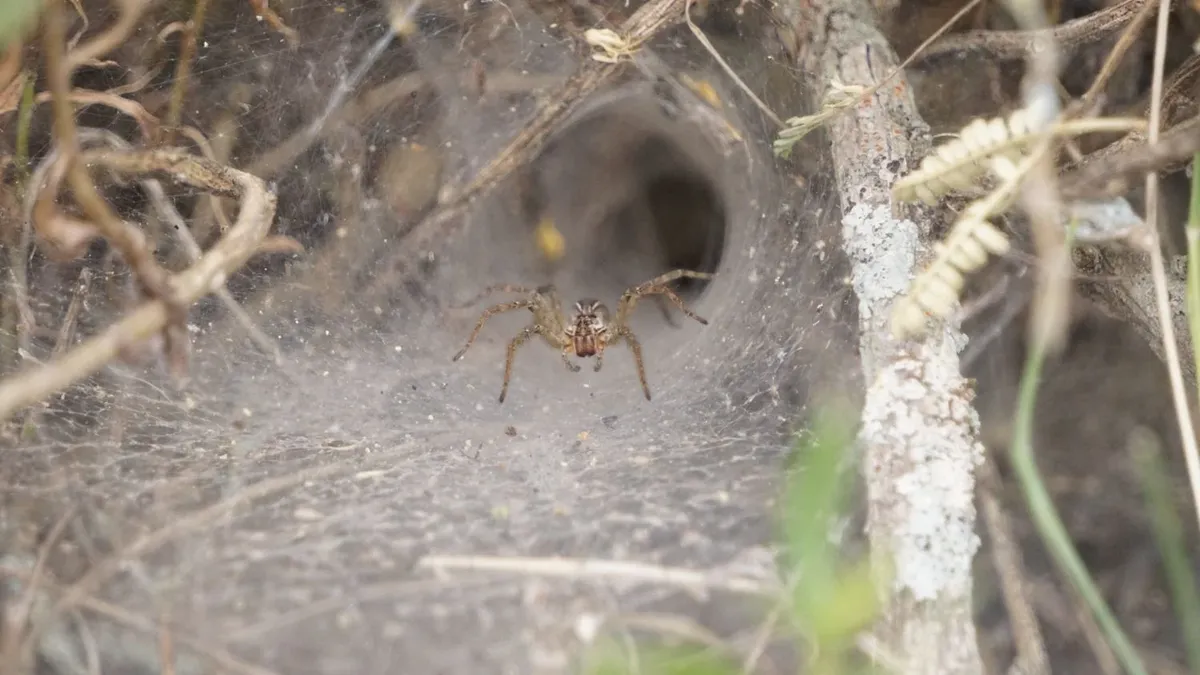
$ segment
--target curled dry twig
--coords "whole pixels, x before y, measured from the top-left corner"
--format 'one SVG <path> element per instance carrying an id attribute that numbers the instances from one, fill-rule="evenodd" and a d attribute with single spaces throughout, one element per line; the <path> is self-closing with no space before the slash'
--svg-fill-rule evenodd
<path id="1" fill-rule="evenodd" d="M 91 151 L 81 153 L 78 162 L 130 175 L 159 177 L 212 193 L 241 200 L 241 209 L 234 225 L 211 249 L 192 266 L 170 279 L 178 302 L 190 304 L 216 289 L 253 255 L 269 230 L 275 214 L 276 197 L 259 178 L 174 149 L 133 152 Z M 0 383 L 0 422 L 7 420 L 19 409 L 38 402 L 103 368 L 126 346 L 146 339 L 163 330 L 170 318 L 168 305 L 163 299 L 153 299 L 144 303 L 119 322 L 47 365 L 27 370 Z"/>
<path id="2" fill-rule="evenodd" d="M 203 253 L 187 223 L 172 204 L 160 182 L 147 178 L 139 181 L 147 192 L 151 204 L 161 219 L 170 224 L 191 262 L 195 262 Z M 283 365 L 283 356 L 278 344 L 258 327 L 225 286 L 221 284 L 213 291 L 245 331 L 256 346 L 272 357 L 276 365 Z M 128 152 L 134 149 L 117 135 L 110 132 L 91 129 L 81 129 L 81 134 L 86 136 L 84 140 L 94 139 L 106 144 L 115 150 Z M 271 252 L 273 247 L 283 251 L 294 251 L 295 248 L 268 236 L 260 244 L 255 253 Z"/>

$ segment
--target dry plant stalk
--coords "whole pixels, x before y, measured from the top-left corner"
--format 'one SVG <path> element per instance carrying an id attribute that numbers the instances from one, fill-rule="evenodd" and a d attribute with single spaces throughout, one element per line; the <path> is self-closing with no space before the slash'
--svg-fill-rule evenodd
<path id="1" fill-rule="evenodd" d="M 1146 246 L 1150 254 L 1152 278 L 1154 282 L 1156 303 L 1175 411 L 1180 431 L 1183 449 L 1197 520 L 1200 526 L 1200 449 L 1192 419 L 1190 402 L 1184 387 L 1178 344 L 1175 339 L 1171 305 L 1157 221 L 1158 201 L 1158 173 L 1148 172 L 1145 179 L 1146 193 Z M 1163 75 L 1171 0 L 1160 0 L 1156 34 L 1148 140 L 1152 146 L 1159 140 L 1162 102 Z"/>
<path id="2" fill-rule="evenodd" d="M 1031 590 L 1024 567 L 1018 538 L 1010 518 L 1003 506 L 1000 496 L 1002 484 L 993 460 L 989 457 L 980 468 L 980 500 L 991 545 L 992 558 L 1000 583 L 1003 601 L 1010 619 L 1017 654 L 1010 672 L 1019 672 L 1025 675 L 1050 675 L 1048 659 L 1037 615 L 1031 603 Z"/>

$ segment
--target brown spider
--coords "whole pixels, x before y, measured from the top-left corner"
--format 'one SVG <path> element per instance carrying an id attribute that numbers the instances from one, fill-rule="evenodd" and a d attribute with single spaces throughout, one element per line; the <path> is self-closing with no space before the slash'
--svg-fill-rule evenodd
<path id="1" fill-rule="evenodd" d="M 495 305 L 484 311 L 464 347 L 451 360 L 460 360 L 476 339 L 487 320 L 495 314 L 526 308 L 533 314 L 533 322 L 514 337 L 508 345 L 504 377 L 499 402 L 504 402 L 510 380 L 516 350 L 535 334 L 560 352 L 566 367 L 574 373 L 582 369 L 570 360 L 571 353 L 578 357 L 596 357 L 594 372 L 602 370 L 604 348 L 625 340 L 633 353 L 641 385 L 646 399 L 651 399 L 644 368 L 641 346 L 627 322 L 639 299 L 649 295 L 665 295 L 686 315 L 705 325 L 709 322 L 689 310 L 680 297 L 666 285 L 680 278 L 713 279 L 712 274 L 679 269 L 664 274 L 625 291 L 620 300 L 615 319 L 611 323 L 608 307 L 594 299 L 583 299 L 576 303 L 574 316 L 568 318 L 563 314 L 560 300 L 554 287 L 549 285 L 536 288 L 504 284 L 489 286 L 467 304 L 472 304 L 492 292 L 513 292 L 530 294 L 529 298 Z"/>

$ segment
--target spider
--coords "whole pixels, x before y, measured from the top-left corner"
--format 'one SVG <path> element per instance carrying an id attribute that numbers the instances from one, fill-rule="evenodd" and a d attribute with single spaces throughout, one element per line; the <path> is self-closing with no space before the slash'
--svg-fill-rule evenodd
<path id="1" fill-rule="evenodd" d="M 504 376 L 499 402 L 504 403 L 511 377 L 516 350 L 536 334 L 560 352 L 564 363 L 570 372 L 579 372 L 582 368 L 570 360 L 571 353 L 580 358 L 596 357 L 594 372 L 602 370 L 604 349 L 624 340 L 632 350 L 645 399 L 650 400 L 651 394 L 647 383 L 640 344 L 627 322 L 639 299 L 651 295 L 665 295 L 685 314 L 705 326 L 709 322 L 687 308 L 683 300 L 666 285 L 681 278 L 712 279 L 714 274 L 679 269 L 661 275 L 625 291 L 620 300 L 615 318 L 611 322 L 608 308 L 598 300 L 587 298 L 576 302 L 573 317 L 564 316 L 556 289 L 551 284 L 534 288 L 505 284 L 489 286 L 467 304 L 472 304 L 494 292 L 529 293 L 529 298 L 494 305 L 483 312 L 465 346 L 451 359 L 456 362 L 461 359 L 476 339 L 487 320 L 496 314 L 526 308 L 533 314 L 533 322 L 514 337 L 508 344 Z"/>

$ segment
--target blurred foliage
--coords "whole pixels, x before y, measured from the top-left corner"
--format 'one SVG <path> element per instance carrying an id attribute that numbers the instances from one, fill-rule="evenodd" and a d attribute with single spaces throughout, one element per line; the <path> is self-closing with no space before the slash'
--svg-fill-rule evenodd
<path id="1" fill-rule="evenodd" d="M 1048 352 L 1046 340 L 1032 340 L 1021 378 L 1010 452 L 1013 469 L 1023 492 L 1029 512 L 1040 537 L 1062 573 L 1071 583 L 1093 614 L 1108 644 L 1125 672 L 1131 675 L 1148 675 L 1141 657 L 1108 605 L 1096 582 L 1085 565 L 1057 509 L 1037 464 L 1033 431 L 1039 388 L 1042 382 L 1042 370 Z M 1074 247 L 1076 222 L 1072 221 L 1067 230 L 1066 247 Z"/>
<path id="2" fill-rule="evenodd" d="M 782 502 L 781 529 L 783 564 L 788 573 L 787 596 L 781 599 L 797 638 L 804 637 L 812 657 L 803 672 L 825 675 L 842 675 L 864 671 L 849 665 L 857 634 L 869 627 L 881 610 L 875 582 L 887 583 L 887 566 L 872 568 L 869 558 L 847 564 L 831 534 L 848 511 L 850 474 L 842 469 L 845 456 L 853 451 L 855 440 L 855 417 L 838 408 L 828 408 L 817 413 L 808 429 L 798 434 L 794 451 L 795 466 L 790 470 Z M 741 666 L 706 646 L 660 647 L 638 647 L 638 654 L 632 655 L 618 643 L 608 639 L 600 641 L 589 653 L 584 671 L 590 675 L 675 675 L 736 675 L 743 672 Z"/>
<path id="3" fill-rule="evenodd" d="M 34 26 L 42 7 L 42 0 L 0 0 L 0 49 L 5 48 L 26 35 Z"/>
<path id="4" fill-rule="evenodd" d="M 853 451 L 855 432 L 852 416 L 834 407 L 817 412 L 811 427 L 799 439 L 796 454 L 800 465 L 790 472 L 784 500 L 783 526 L 786 559 L 795 579 L 792 594 L 792 617 L 796 626 L 810 641 L 816 661 L 809 672 L 823 674 L 852 672 L 846 664 L 858 634 L 869 627 L 881 609 L 874 581 L 887 584 L 886 568 L 872 569 L 871 561 L 865 558 L 848 564 L 841 557 L 830 530 L 848 511 L 849 475 L 840 468 L 844 457 Z"/>

